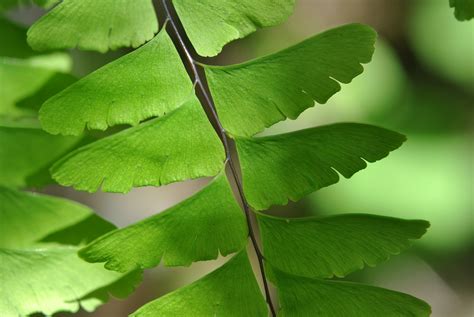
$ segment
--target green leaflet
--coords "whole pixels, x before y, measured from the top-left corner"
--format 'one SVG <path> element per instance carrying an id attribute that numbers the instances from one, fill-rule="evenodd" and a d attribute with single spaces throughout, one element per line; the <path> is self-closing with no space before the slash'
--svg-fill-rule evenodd
<path id="1" fill-rule="evenodd" d="M 426 231 L 429 226 L 429 222 L 418 220 L 406 220 L 372 215 L 356 214 L 348 214 L 321 218 L 317 217 L 293 219 L 274 217 L 258 213 L 257 216 L 263 243 L 265 258 L 271 265 L 281 271 L 296 275 L 317 278 L 326 278 L 334 276 L 342 277 L 367 265 L 373 266 L 406 249 L 410 246 L 410 239 L 419 239 Z"/>
<path id="2" fill-rule="evenodd" d="M 198 53 L 203 56 L 214 56 L 218 54 L 224 45 L 234 40 L 244 37 L 260 28 L 264 27 L 273 26 L 282 23 L 293 11 L 295 0 L 242 0 L 238 1 L 232 0 L 202 0 L 198 1 L 190 0 L 173 0 L 174 6 L 190 40 Z"/>
<path id="3" fill-rule="evenodd" d="M 338 172 L 348 178 L 358 171 L 364 169 L 367 165 L 366 161 L 374 162 L 387 156 L 389 152 L 399 147 L 406 140 L 403 135 L 378 127 L 363 124 L 349 123 L 341 123 L 307 129 L 285 134 L 265 137 L 243 138 L 237 138 L 236 143 L 241 165 L 245 194 L 251 206 L 258 210 L 268 209 L 272 204 L 283 205 L 289 200 L 296 201 L 316 190 L 335 183 L 339 180 Z"/>
<path id="4" fill-rule="evenodd" d="M 48 99 L 77 81 L 76 77 L 70 74 L 64 73 L 55 73 L 36 91 L 28 96 L 16 102 L 16 106 L 22 109 L 32 109 L 38 111 L 43 103 Z"/>
<path id="5" fill-rule="evenodd" d="M 87 310 L 92 310 L 107 300 L 109 292 L 118 296 L 124 296 L 132 292 L 134 287 L 141 279 L 141 272 L 131 272 L 126 275 L 104 269 L 101 265 L 88 263 L 77 257 L 77 247 L 56 246 L 43 248 L 22 250 L 0 249 L 0 263 L 2 263 L 0 279 L 0 310 L 4 317 L 26 316 L 33 313 L 40 312 L 49 315 L 60 311 L 77 312 L 80 303 Z"/>
<path id="6" fill-rule="evenodd" d="M 80 137 L 70 137 L 54 136 L 49 134 L 38 128 L 8 126 L 0 126 L 0 185 L 11 187 L 41 186 L 52 182 L 50 176 L 43 172 L 55 161 L 76 145 L 80 141 Z"/>
<path id="7" fill-rule="evenodd" d="M 71 58 L 64 53 L 53 53 L 39 56 L 26 44 L 26 29 L 0 16 L 0 38 L 8 44 L 0 46 L 0 121 L 13 118 L 36 117 L 36 111 L 32 111 L 37 108 L 37 106 L 31 109 L 22 108 L 18 107 L 17 102 L 26 97 L 35 93 L 47 82 L 54 76 L 67 76 L 63 73 L 71 70 Z"/>
<path id="8" fill-rule="evenodd" d="M 166 295 L 145 305 L 130 316 L 133 317 L 150 317 L 161 316 L 165 317 L 180 316 L 207 317 L 208 316 L 251 317 L 267 317 L 268 313 L 264 298 L 261 293 L 252 271 L 246 252 L 242 251 L 231 259 L 221 267 L 193 283 Z"/>
<path id="9" fill-rule="evenodd" d="M 70 235 L 76 235 L 75 242 L 71 236 L 69 244 L 78 244 L 90 241 L 107 232 L 115 228 L 114 226 L 98 217 L 89 208 L 68 200 L 34 193 L 23 192 L 3 187 L 0 187 L 0 199 L 1 203 L 0 208 L 0 248 L 22 248 L 43 240 L 50 242 L 64 242 L 59 237 L 59 232 L 66 231 Z M 87 228 L 81 232 L 80 236 L 71 232 L 72 228 L 82 225 L 80 223 L 87 223 Z"/>
<path id="10" fill-rule="evenodd" d="M 0 37 L 2 40 L 3 45 L 0 46 L 0 56 L 14 57 L 19 58 L 25 58 L 30 57 L 36 53 L 30 48 L 26 42 L 26 29 L 23 27 L 9 20 L 2 16 L 0 16 Z"/>
<path id="11" fill-rule="evenodd" d="M 474 18 L 474 1 L 472 0 L 449 0 L 449 5 L 454 8 L 454 13 L 456 18 L 461 21 L 469 20 L 473 18 Z"/>
<path id="12" fill-rule="evenodd" d="M 97 191 L 102 183 L 102 190 L 108 192 L 127 192 L 133 187 L 153 185 L 158 186 L 183 180 L 216 175 L 222 170 L 225 157 L 223 146 L 217 135 L 208 120 L 197 98 L 193 97 L 190 101 L 163 117 L 151 120 L 75 150 L 57 162 L 51 170 L 54 179 L 59 183 L 65 186 L 72 186 L 76 189 L 92 192 Z"/>
<path id="13" fill-rule="evenodd" d="M 177 205 L 163 212 L 128 227 L 114 231 L 98 239 L 80 251 L 80 256 L 90 262 L 106 262 L 105 268 L 122 272 L 138 268 L 150 268 L 158 265 L 161 260 L 168 266 L 190 265 L 192 262 L 206 260 L 216 259 L 219 253 L 224 256 L 242 249 L 246 245 L 248 231 L 245 218 L 234 198 L 232 191 L 224 174 L 220 174 L 216 179 L 201 191 Z"/>
<path id="14" fill-rule="evenodd" d="M 209 86 L 214 98 L 219 116 L 223 125 L 230 134 L 236 136 L 251 136 L 276 123 L 287 118 L 295 119 L 304 110 L 314 105 L 314 101 L 324 103 L 333 95 L 341 89 L 339 82 L 348 83 L 363 71 L 362 63 L 368 63 L 373 53 L 376 34 L 374 30 L 367 26 L 358 24 L 350 24 L 327 31 L 308 39 L 297 45 L 274 54 L 241 64 L 228 66 L 205 66 Z"/>
<path id="15" fill-rule="evenodd" d="M 1 234 L 0 247 L 0 309 L 2 316 L 11 317 L 24 316 L 40 312 L 49 315 L 59 311 L 77 311 L 80 303 L 85 309 L 90 310 L 107 301 L 109 292 L 117 296 L 126 296 L 131 293 L 140 280 L 140 271 L 135 271 L 122 274 L 105 270 L 102 265 L 90 264 L 77 257 L 78 247 L 61 245 L 59 244 L 79 244 L 90 241 L 115 227 L 97 216 L 88 208 L 66 200 L 37 194 L 20 192 L 0 187 L 1 208 L 0 213 Z"/>
<path id="16" fill-rule="evenodd" d="M 336 281 L 329 281 L 293 276 L 275 270 L 276 283 L 280 301 L 279 317 L 375 317 L 430 317 L 431 310 L 428 304 L 409 295 L 376 287 L 355 283 Z"/>
<path id="17" fill-rule="evenodd" d="M 33 118 L 36 114 L 34 112 L 28 109 L 21 109 L 16 107 L 16 102 L 30 94 L 34 93 L 45 82 L 53 75 L 54 71 L 47 69 L 31 65 L 28 60 L 24 60 L 9 58 L 0 58 L 0 117 L 4 118 L 5 117 L 16 118 L 28 116 Z"/>
<path id="18" fill-rule="evenodd" d="M 48 50 L 68 48 L 75 48 L 105 52 L 109 49 L 131 46 L 136 47 L 151 39 L 158 30 L 158 23 L 151 0 L 64 0 L 32 25 L 28 32 L 28 43 L 36 50 Z"/>
<path id="19" fill-rule="evenodd" d="M 156 116 L 161 116 L 175 109 L 188 100 L 193 91 L 193 87 L 180 58 L 167 33 L 163 30 L 150 42 L 138 49 L 108 64 L 80 80 L 44 103 L 40 111 L 40 119 L 45 130 L 53 134 L 77 135 L 81 133 L 84 128 L 104 130 L 108 127 L 119 124 L 137 125 L 142 120 Z"/>
<path id="20" fill-rule="evenodd" d="M 0 117 L 11 117 L 17 118 L 27 116 L 36 117 L 36 112 L 26 109 L 17 108 L 16 103 L 22 99 L 34 93 L 39 89 L 52 77 L 59 72 L 65 72 L 69 70 L 71 66 L 71 60 L 65 53 L 54 53 L 49 55 L 35 56 L 25 59 L 20 59 L 5 57 L 0 57 Z"/>

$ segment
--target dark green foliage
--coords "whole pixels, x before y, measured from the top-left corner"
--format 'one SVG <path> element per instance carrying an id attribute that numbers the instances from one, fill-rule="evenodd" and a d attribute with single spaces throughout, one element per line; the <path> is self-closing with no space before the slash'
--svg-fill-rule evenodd
<path id="1" fill-rule="evenodd" d="M 450 6 L 454 8 L 454 13 L 456 18 L 461 21 L 469 20 L 473 18 L 474 18 L 474 1 L 472 0 L 449 0 L 449 2 Z"/>

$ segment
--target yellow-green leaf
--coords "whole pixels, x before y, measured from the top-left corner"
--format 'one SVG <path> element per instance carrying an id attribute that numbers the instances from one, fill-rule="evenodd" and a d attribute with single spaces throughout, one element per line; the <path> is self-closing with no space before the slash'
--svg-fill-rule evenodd
<path id="1" fill-rule="evenodd" d="M 57 162 L 51 169 L 53 178 L 59 183 L 65 186 L 72 186 L 76 189 L 92 192 L 97 191 L 102 185 L 102 190 L 108 192 L 128 192 L 132 187 L 147 186 L 158 186 L 184 180 L 217 175 L 222 169 L 225 157 L 223 145 L 208 120 L 197 98 L 193 97 L 190 101 L 163 117 L 151 120 L 75 150 Z"/>
<path id="2" fill-rule="evenodd" d="M 391 255 L 395 255 L 408 248 L 412 239 L 419 239 L 426 231 L 429 226 L 428 222 L 420 220 L 406 220 L 372 215 L 358 214 L 348 214 L 329 217 L 314 217 L 293 219 L 274 217 L 258 213 L 257 216 L 264 249 L 265 260 L 278 270 L 296 275 L 317 278 L 326 278 L 334 276 L 342 277 L 367 265 L 374 266 L 383 261 L 388 260 Z"/>
<path id="3" fill-rule="evenodd" d="M 423 301 L 409 295 L 381 288 L 360 284 L 348 282 L 313 279 L 289 275 L 275 270 L 274 274 L 280 302 L 280 310 L 278 316 L 283 317 L 379 317 L 428 317 L 431 313 L 430 306 Z"/>
<path id="4" fill-rule="evenodd" d="M 28 43 L 36 50 L 48 50 L 70 48 L 75 48 L 105 52 L 109 49 L 132 46 L 137 47 L 153 37 L 158 30 L 158 23 L 151 0 L 63 0 L 49 12 L 39 19 L 28 31 Z"/>
<path id="5" fill-rule="evenodd" d="M 225 129 L 233 136 L 251 136 L 276 123 L 287 118 L 295 119 L 304 110 L 314 105 L 314 101 L 324 103 L 333 95 L 341 89 L 340 83 L 348 83 L 363 71 L 362 63 L 368 63 L 371 59 L 374 49 L 376 34 L 374 30 L 367 26 L 358 24 L 351 24 L 329 30 L 306 40 L 296 45 L 274 54 L 241 64 L 226 66 L 205 66 L 209 86 L 214 98 L 219 116 Z"/>
<path id="6" fill-rule="evenodd" d="M 91 311 L 108 299 L 110 292 L 114 295 L 124 297 L 132 292 L 141 279 L 141 273 L 136 271 L 125 274 L 105 270 L 100 264 L 91 264 L 84 261 L 77 256 L 77 247 L 52 246 L 42 248 L 18 250 L 0 249 L 0 261 L 1 265 L 0 278 L 0 309 L 2 316 L 7 317 L 27 316 L 34 313 L 42 313 L 48 316 L 60 311 L 77 312 L 81 306 L 87 310 Z"/>
<path id="7" fill-rule="evenodd" d="M 282 23 L 293 11 L 295 0 L 241 0 L 237 1 L 233 0 L 173 0 L 174 6 L 185 29 L 187 34 L 196 50 L 201 56 L 215 56 L 221 51 L 223 46 L 232 41 L 244 37 L 260 28 L 272 26 Z"/>
<path id="8" fill-rule="evenodd" d="M 338 182 L 339 178 L 338 172 L 347 178 L 366 167 L 368 162 L 374 162 L 387 156 L 389 152 L 399 147 L 406 140 L 403 135 L 381 128 L 364 124 L 348 123 L 342 123 L 307 129 L 285 134 L 263 137 L 237 138 L 236 142 L 241 164 L 245 194 L 251 206 L 258 210 L 263 210 L 275 204 L 284 206 L 289 200 L 296 201 L 314 191 Z"/>
<path id="9" fill-rule="evenodd" d="M 23 248 L 38 242 L 52 242 L 76 245 L 89 242 L 116 227 L 95 215 L 91 209 L 69 200 L 33 193 L 19 191 L 0 186 L 0 248 Z"/>
<path id="10" fill-rule="evenodd" d="M 104 130 L 113 125 L 124 124 L 136 125 L 142 120 L 156 116 L 161 116 L 175 109 L 188 100 L 193 93 L 193 87 L 180 58 L 173 44 L 166 31 L 162 31 L 151 41 L 137 50 L 122 57 L 99 69 L 78 81 L 63 91 L 46 101 L 40 111 L 40 119 L 44 129 L 53 134 L 78 135 L 86 128 Z"/>
<path id="11" fill-rule="evenodd" d="M 106 262 L 105 267 L 109 269 L 123 272 L 137 268 L 150 268 L 156 266 L 162 260 L 166 266 L 189 265 L 195 261 L 216 259 L 219 254 L 226 255 L 240 250 L 246 245 L 248 232 L 244 215 L 235 200 L 229 184 L 224 174 L 220 174 L 212 183 L 196 194 L 177 205 L 163 212 L 128 227 L 111 232 L 99 238 L 80 251 L 80 256 L 90 262 Z"/>
<path id="12" fill-rule="evenodd" d="M 70 150 L 80 141 L 80 137 L 70 137 L 54 136 L 47 133 L 37 127 L 20 127 L 13 125 L 11 126 L 0 126 L 0 185 L 11 187 L 25 187 L 34 185 L 38 186 L 47 184 L 51 182 L 51 178 L 46 173 L 36 177 L 38 173 L 50 167 L 53 162 Z"/>
<path id="13" fill-rule="evenodd" d="M 266 304 L 253 273 L 246 252 L 242 251 L 231 259 L 221 267 L 193 283 L 168 294 L 143 306 L 137 311 L 130 316 L 132 317 L 180 316 L 204 316 L 261 317 L 267 317 L 268 315 Z"/>

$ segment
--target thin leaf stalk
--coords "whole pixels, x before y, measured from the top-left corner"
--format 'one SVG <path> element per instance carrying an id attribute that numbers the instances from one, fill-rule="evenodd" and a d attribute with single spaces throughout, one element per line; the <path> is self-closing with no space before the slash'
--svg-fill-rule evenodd
<path id="1" fill-rule="evenodd" d="M 198 69 L 199 64 L 192 55 L 183 38 L 177 26 L 177 22 L 172 15 L 167 0 L 162 0 L 162 4 L 166 15 L 166 19 L 164 27 L 170 27 L 187 61 L 192 73 L 194 84 L 201 92 L 205 102 L 205 106 L 209 111 L 212 118 L 215 122 L 217 126 L 216 130 L 224 146 L 226 155 L 226 163 L 229 167 L 239 195 L 242 204 L 246 219 L 250 238 L 258 260 L 259 268 L 263 283 L 266 301 L 269 307 L 272 316 L 275 317 L 276 313 L 274 305 L 272 301 L 268 283 L 265 272 L 264 265 L 264 256 L 258 244 L 253 226 L 251 220 L 251 210 L 243 190 L 243 186 L 240 178 L 237 169 L 230 145 L 231 142 L 228 137 L 224 128 L 221 123 L 211 96 L 206 85 L 203 81 Z"/>

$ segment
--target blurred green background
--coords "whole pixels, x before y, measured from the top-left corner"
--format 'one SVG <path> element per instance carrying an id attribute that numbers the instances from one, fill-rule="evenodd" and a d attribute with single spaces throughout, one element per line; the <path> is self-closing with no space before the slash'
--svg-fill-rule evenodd
<path id="1" fill-rule="evenodd" d="M 474 254 L 473 173 L 474 43 L 474 21 L 460 22 L 455 19 L 447 0 L 297 0 L 296 12 L 284 25 L 260 31 L 243 40 L 228 45 L 220 56 L 204 62 L 223 64 L 239 62 L 279 50 L 321 31 L 344 23 L 359 22 L 369 24 L 378 31 L 379 37 L 373 61 L 365 67 L 365 71 L 325 105 L 318 105 L 304 112 L 298 119 L 281 122 L 263 133 L 274 134 L 333 122 L 348 121 L 371 123 L 399 131 L 409 136 L 407 143 L 384 160 L 371 165 L 349 180 L 342 179 L 338 184 L 318 191 L 299 202 L 276 208 L 273 212 L 290 216 L 323 215 L 352 212 L 381 214 L 395 217 L 429 219 L 431 227 L 427 235 L 415 244 L 412 250 L 382 265 L 351 275 L 349 279 L 363 281 L 409 293 L 426 300 L 433 306 L 433 317 L 474 316 Z M 106 218 L 120 226 L 124 226 L 169 207 L 195 192 L 205 184 L 205 179 L 155 188 L 136 189 L 127 195 L 78 193 L 68 189 L 48 187 L 47 192 L 72 198 L 89 205 Z M 2 102 L 14 104 L 21 96 L 7 94 L 16 85 L 21 85 L 24 97 L 32 93 L 52 72 L 72 70 L 73 74 L 80 77 L 127 52 L 120 50 L 103 55 L 97 53 L 71 51 L 72 61 L 63 53 L 27 59 L 29 63 L 39 67 L 40 71 L 32 73 L 28 68 L 20 79 L 10 80 L 6 66 L 1 69 L 2 81 L 0 91 Z M 158 268 L 148 272 L 144 283 L 133 296 L 124 301 L 112 301 L 93 314 L 79 313 L 78 316 L 126 316 L 144 303 L 173 289 L 194 280 L 218 266 L 222 260 L 194 264 L 191 268 Z M 26 26 L 43 13 L 37 8 L 23 7 L 8 12 L 8 17 Z M 15 39 L 11 32 L 3 32 L 2 49 Z"/>

